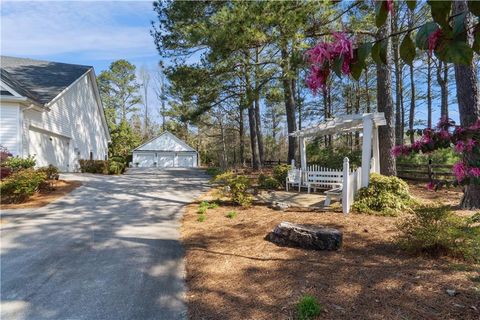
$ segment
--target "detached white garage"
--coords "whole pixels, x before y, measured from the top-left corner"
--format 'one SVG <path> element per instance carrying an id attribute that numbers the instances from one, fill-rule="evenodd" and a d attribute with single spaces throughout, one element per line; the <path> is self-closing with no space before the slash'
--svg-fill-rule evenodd
<path id="1" fill-rule="evenodd" d="M 133 150 L 133 154 L 132 165 L 135 167 L 158 167 L 162 168 L 171 167 L 198 167 L 197 156 L 197 151 L 191 147 L 185 142 L 166 130 L 164 133 Z"/>

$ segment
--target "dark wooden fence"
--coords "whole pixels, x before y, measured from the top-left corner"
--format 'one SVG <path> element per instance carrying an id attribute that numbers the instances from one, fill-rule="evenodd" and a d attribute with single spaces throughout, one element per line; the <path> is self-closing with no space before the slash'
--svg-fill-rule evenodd
<path id="1" fill-rule="evenodd" d="M 454 176 L 451 165 L 445 165 L 433 164 L 430 160 L 428 164 L 397 164 L 397 176 L 403 179 L 417 181 L 424 181 L 426 182 L 442 180 L 445 181 L 454 181 Z"/>

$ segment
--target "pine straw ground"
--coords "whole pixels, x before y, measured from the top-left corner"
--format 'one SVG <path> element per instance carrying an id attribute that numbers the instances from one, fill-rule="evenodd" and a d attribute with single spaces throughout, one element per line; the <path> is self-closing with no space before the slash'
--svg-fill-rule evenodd
<path id="1" fill-rule="evenodd" d="M 182 236 L 186 251 L 186 259 L 189 315 L 191 319 L 295 319 L 295 304 L 303 294 L 313 294 L 324 307 L 319 319 L 480 319 L 480 266 L 445 258 L 439 259 L 408 255 L 395 247 L 396 225 L 398 219 L 354 214 L 345 217 L 341 213 L 301 212 L 277 212 L 262 206 L 254 206 L 246 210 L 225 206 L 208 210 L 206 222 L 197 222 L 198 203 L 189 206 L 183 219 Z M 263 239 L 281 221 L 317 224 L 341 229 L 344 234 L 344 246 L 339 252 L 322 252 L 280 247 Z M 453 191 L 427 192 L 423 186 L 412 186 L 413 193 L 426 201 L 458 201 L 460 194 Z M 232 209 L 239 214 L 232 220 L 224 216 Z M 458 294 L 451 297 L 446 292 L 447 288 L 455 290 Z"/>

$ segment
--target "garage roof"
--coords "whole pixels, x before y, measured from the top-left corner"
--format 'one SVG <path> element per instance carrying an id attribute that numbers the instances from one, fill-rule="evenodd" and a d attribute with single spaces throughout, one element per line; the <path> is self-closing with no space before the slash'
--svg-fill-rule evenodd
<path id="1" fill-rule="evenodd" d="M 165 131 L 159 136 L 148 141 L 142 145 L 134 149 L 133 151 L 149 151 L 164 152 L 168 151 L 179 152 L 185 151 L 196 152 L 196 150 L 191 147 L 185 142 L 177 137 L 169 131 Z"/>

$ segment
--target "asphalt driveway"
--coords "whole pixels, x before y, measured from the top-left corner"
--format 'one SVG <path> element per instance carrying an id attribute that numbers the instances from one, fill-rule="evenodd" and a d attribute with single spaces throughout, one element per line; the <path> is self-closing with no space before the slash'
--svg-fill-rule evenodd
<path id="1" fill-rule="evenodd" d="M 2 211 L 2 219 L 7 222 L 1 225 L 1 286 L 0 290 L 1 308 L 0 318 L 4 320 L 15 319 L 182 319 L 186 317 L 183 252 L 179 238 L 179 221 L 183 207 L 208 188 L 207 177 L 202 171 L 193 169 L 138 170 L 122 176 L 72 175 L 67 178 L 83 180 L 84 184 L 67 196 L 43 208 L 19 211 L 8 210 Z"/>

